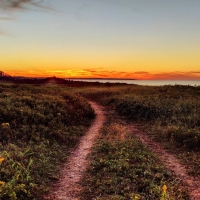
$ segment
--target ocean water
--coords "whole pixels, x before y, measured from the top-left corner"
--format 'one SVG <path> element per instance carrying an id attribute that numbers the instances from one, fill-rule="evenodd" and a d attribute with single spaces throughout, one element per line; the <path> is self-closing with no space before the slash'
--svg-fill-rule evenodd
<path id="1" fill-rule="evenodd" d="M 95 82 L 108 83 L 106 82 L 113 83 L 118 83 L 135 84 L 139 85 L 154 86 L 173 85 L 185 85 L 196 86 L 200 86 L 200 80 L 128 80 L 122 79 L 124 80 L 116 79 L 69 79 L 71 80 L 78 81 Z"/>

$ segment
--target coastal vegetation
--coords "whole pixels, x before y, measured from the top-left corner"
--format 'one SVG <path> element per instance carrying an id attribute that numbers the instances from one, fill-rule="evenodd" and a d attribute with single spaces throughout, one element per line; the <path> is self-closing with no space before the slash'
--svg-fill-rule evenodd
<path id="1" fill-rule="evenodd" d="M 65 87 L 58 87 L 52 84 L 42 85 L 27 85 L 1 84 L 0 87 L 0 171 L 0 199 L 38 199 L 47 191 L 52 181 L 57 179 L 58 166 L 65 161 L 66 157 L 69 153 L 71 148 L 75 146 L 81 136 L 84 134 L 94 117 L 93 111 L 85 99 L 72 93 Z"/>
<path id="2" fill-rule="evenodd" d="M 124 116 L 128 120 L 141 125 L 140 128 L 153 137 L 157 141 L 161 143 L 162 145 L 181 159 L 183 164 L 187 165 L 188 173 L 194 176 L 200 177 L 199 163 L 200 159 L 200 87 L 184 86 L 178 85 L 172 86 L 168 85 L 164 86 L 146 86 L 130 85 L 132 86 L 105 88 L 94 88 L 89 90 L 89 92 L 84 92 L 84 95 L 90 98 L 98 100 L 101 104 L 109 107 L 117 111 L 120 116 Z"/>
<path id="3" fill-rule="evenodd" d="M 82 181 L 83 189 L 80 200 L 90 199 L 109 200 L 143 200 L 148 199 L 157 200 L 173 200 L 180 199 L 189 200 L 186 189 L 184 191 L 182 182 L 174 177 L 172 172 L 168 170 L 165 166 L 138 138 L 134 136 L 123 122 L 116 117 L 116 115 L 112 113 L 107 120 L 100 133 L 100 135 L 96 145 L 90 157 L 91 163 Z"/>
<path id="4" fill-rule="evenodd" d="M 76 146 L 80 138 L 87 130 L 95 116 L 94 112 L 87 101 L 88 98 L 106 106 L 109 111 L 115 110 L 117 114 L 109 115 L 90 157 L 91 163 L 82 181 L 83 190 L 80 199 L 114 199 L 118 200 L 133 199 L 175 199 L 189 199 L 181 181 L 176 179 L 173 175 L 141 141 L 128 131 L 126 125 L 120 122 L 120 117 L 137 125 L 143 131 L 181 160 L 182 164 L 186 165 L 189 174 L 200 178 L 199 164 L 200 160 L 200 87 L 184 86 L 179 85 L 173 86 L 144 86 L 120 84 L 110 84 L 71 82 L 60 82 L 56 85 L 54 80 L 48 80 L 44 83 L 30 84 L 0 83 L 0 196 L 1 200 L 14 199 L 40 199 L 43 194 L 47 193 L 51 184 L 58 179 L 59 167 L 64 163 L 72 148 Z"/>
<path id="5" fill-rule="evenodd" d="M 132 122 L 170 152 L 180 159 L 181 163 L 186 167 L 188 173 L 194 177 L 200 177 L 199 165 L 200 159 L 200 125 L 199 121 L 200 111 L 200 87 L 183 86 L 179 85 L 173 86 L 152 87 L 145 86 L 131 85 L 126 87 L 122 86 L 95 88 L 90 88 L 87 93 L 85 90 L 82 94 L 89 98 L 96 100 L 101 104 L 117 112 L 120 117 L 130 122 Z M 189 199 L 187 192 L 170 172 L 166 170 L 156 157 L 150 153 L 148 148 L 144 147 L 133 135 L 127 134 L 126 139 L 122 140 L 120 135 L 126 134 L 126 128 L 118 122 L 115 122 L 117 116 L 104 127 L 96 147 L 91 156 L 92 163 L 85 176 L 83 184 L 84 185 L 83 198 L 96 199 L 162 199 Z M 168 189 L 163 192 L 163 186 L 166 190 L 166 184 Z"/>
<path id="6" fill-rule="evenodd" d="M 199 120 L 200 112 L 200 87 L 184 86 L 178 86 L 149 87 L 141 86 L 124 87 L 120 89 L 116 88 L 112 89 L 106 89 L 98 90 L 94 88 L 93 91 L 88 94 L 88 97 L 92 98 L 97 99 L 104 105 L 109 106 L 113 108 L 121 115 L 126 116 L 130 120 L 136 122 L 141 122 L 150 123 L 154 126 L 164 128 L 164 132 L 159 133 L 159 136 L 162 136 L 167 139 L 178 147 L 182 147 L 188 150 L 196 150 L 200 148 L 199 141 L 200 143 L 200 133 L 199 129 L 200 125 L 200 118 Z"/>

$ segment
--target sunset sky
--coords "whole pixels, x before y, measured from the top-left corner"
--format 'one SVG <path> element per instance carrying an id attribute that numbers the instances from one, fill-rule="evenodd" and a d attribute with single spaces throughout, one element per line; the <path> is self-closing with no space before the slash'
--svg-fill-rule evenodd
<path id="1" fill-rule="evenodd" d="M 25 3 L 19 0 L 11 0 L 9 4 L 7 0 L 0 0 L 0 70 L 14 76 L 44 77 L 48 76 L 52 76 L 72 78 L 122 78 L 145 79 L 193 79 L 200 80 L 200 0 L 86 0 L 45 0 L 40 4 L 31 4 L 32 1 Z"/>

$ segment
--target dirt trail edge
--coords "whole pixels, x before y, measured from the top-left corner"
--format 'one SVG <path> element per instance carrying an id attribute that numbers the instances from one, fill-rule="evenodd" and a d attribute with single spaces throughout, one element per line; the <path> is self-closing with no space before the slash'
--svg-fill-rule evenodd
<path id="1" fill-rule="evenodd" d="M 166 167 L 173 172 L 176 176 L 182 180 L 185 185 L 186 185 L 189 192 L 190 198 L 192 200 L 200 200 L 200 180 L 194 178 L 188 175 L 184 166 L 180 164 L 180 162 L 173 156 L 164 150 L 158 143 L 154 142 L 151 138 L 141 131 L 137 129 L 134 125 L 135 124 L 129 124 L 128 127 L 130 131 L 131 131 L 141 140 L 143 144 L 147 145 L 154 154 L 156 154 Z"/>
<path id="2" fill-rule="evenodd" d="M 87 167 L 88 163 L 87 157 L 90 152 L 93 145 L 100 129 L 102 126 L 105 120 L 104 112 L 102 107 L 95 103 L 96 102 L 89 101 L 89 102 L 91 106 L 94 110 L 96 115 L 96 118 L 89 129 L 88 130 L 85 136 L 82 137 L 78 146 L 71 154 L 68 159 L 68 161 L 64 164 L 63 168 L 60 172 L 60 177 L 61 177 L 56 185 L 54 185 L 53 190 L 48 196 L 44 197 L 44 199 L 49 200 L 77 200 L 78 198 L 79 191 L 81 190 L 81 185 L 80 187 L 79 183 L 83 174 Z"/>

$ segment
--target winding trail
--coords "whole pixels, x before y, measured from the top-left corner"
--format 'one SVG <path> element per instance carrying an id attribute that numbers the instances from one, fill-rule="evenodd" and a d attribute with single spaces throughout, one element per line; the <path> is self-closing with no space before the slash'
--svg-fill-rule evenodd
<path id="1" fill-rule="evenodd" d="M 79 200 L 78 196 L 81 189 L 80 183 L 82 176 L 85 171 L 87 167 L 89 162 L 87 158 L 88 155 L 91 151 L 92 147 L 105 120 L 105 115 L 113 114 L 111 113 L 105 112 L 103 107 L 94 102 L 89 101 L 96 114 L 96 118 L 95 120 L 87 132 L 86 135 L 81 138 L 79 145 L 71 154 L 68 159 L 63 168 L 60 172 L 60 178 L 57 184 L 54 185 L 53 189 L 49 195 L 42 199 L 49 200 Z M 174 173 L 176 177 L 183 181 L 186 186 L 186 188 L 189 192 L 190 198 L 192 200 L 200 200 L 200 180 L 192 177 L 188 175 L 184 166 L 180 164 L 179 160 L 165 150 L 162 146 L 155 142 L 147 135 L 143 132 L 138 129 L 135 124 L 130 123 L 123 121 L 124 123 L 130 131 L 132 133 L 136 135 L 142 142 L 144 144 L 149 147 L 150 150 L 159 157 L 159 158 L 168 169 Z"/>
<path id="2" fill-rule="evenodd" d="M 159 157 L 159 158 L 168 169 L 174 173 L 176 177 L 177 177 L 186 185 L 186 189 L 189 191 L 189 195 L 191 200 L 200 200 L 200 180 L 196 178 L 196 179 L 191 176 L 188 175 L 184 166 L 180 164 L 179 160 L 165 150 L 164 149 L 163 147 L 156 142 L 155 142 L 148 136 L 143 132 L 137 129 L 135 125 L 133 124 L 128 124 L 128 126 L 127 126 L 131 132 L 137 136 L 142 142 L 144 144 L 149 147 L 149 148 L 153 153 Z"/>
<path id="3" fill-rule="evenodd" d="M 103 107 L 102 107 L 94 102 L 90 101 L 89 102 L 91 106 L 94 110 L 96 115 L 96 118 L 87 132 L 85 136 L 82 137 L 78 146 L 71 154 L 68 159 L 68 161 L 64 164 L 63 168 L 60 172 L 60 178 L 49 195 L 45 197 L 44 198 L 44 199 L 49 200 L 76 200 L 78 199 L 79 191 L 81 190 L 81 186 L 79 184 L 80 180 L 88 165 L 88 162 L 87 157 L 90 152 L 93 145 L 98 135 L 98 133 L 102 126 L 105 120 L 105 116 L 104 114 Z"/>

